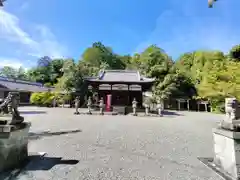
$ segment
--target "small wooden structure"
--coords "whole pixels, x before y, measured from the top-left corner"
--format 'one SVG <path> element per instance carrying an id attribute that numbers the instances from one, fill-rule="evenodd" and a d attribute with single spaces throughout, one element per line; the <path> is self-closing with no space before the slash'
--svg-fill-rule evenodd
<path id="1" fill-rule="evenodd" d="M 198 100 L 197 103 L 197 108 L 199 112 L 200 108 L 200 105 L 204 105 L 206 113 L 207 111 L 208 113 L 208 109 L 209 101 L 205 100 Z"/>
<path id="2" fill-rule="evenodd" d="M 150 89 L 153 84 L 155 80 L 151 78 L 147 78 L 143 76 L 138 72 L 140 71 L 128 70 L 103 70 L 105 71 L 100 71 L 98 76 L 96 77 L 86 77 L 84 81 L 94 89 L 94 92 L 97 92 L 99 98 L 103 97 L 104 103 L 106 101 L 108 105 L 108 95 L 111 95 L 111 106 L 115 106 L 119 107 L 120 106 L 124 107 L 131 106 L 133 100 L 135 97 L 137 101 L 140 106 L 142 106 L 143 96 L 143 92 L 144 92 Z"/>
<path id="3" fill-rule="evenodd" d="M 178 109 L 180 112 L 181 108 L 181 104 L 186 103 L 187 103 L 187 108 L 189 112 L 190 108 L 190 107 L 189 103 L 190 99 L 184 98 L 180 98 L 176 99 L 178 105 Z"/>

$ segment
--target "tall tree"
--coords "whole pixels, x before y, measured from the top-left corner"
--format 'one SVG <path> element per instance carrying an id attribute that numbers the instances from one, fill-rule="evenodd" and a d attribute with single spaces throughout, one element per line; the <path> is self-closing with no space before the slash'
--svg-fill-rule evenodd
<path id="1" fill-rule="evenodd" d="M 240 45 L 235 45 L 237 46 L 232 47 L 229 53 L 229 56 L 231 60 L 240 62 Z"/>
<path id="2" fill-rule="evenodd" d="M 4 67 L 0 69 L 0 76 L 4 76 L 5 77 L 17 79 L 24 80 L 29 80 L 28 75 L 27 77 L 27 73 L 23 68 L 23 67 L 18 68 L 14 68 L 9 66 L 4 66 Z"/>
<path id="3" fill-rule="evenodd" d="M 103 45 L 101 42 L 95 42 L 97 43 L 93 43 L 92 47 L 86 49 L 83 54 L 82 57 L 81 61 L 83 61 L 92 66 L 96 67 L 105 66 L 110 69 L 125 69 L 126 65 L 125 64 L 117 54 L 113 53 L 112 49 Z"/>
<path id="4" fill-rule="evenodd" d="M 172 97 L 174 97 L 178 95 L 185 95 L 184 92 L 179 92 L 180 87 L 187 81 L 185 81 L 185 77 L 182 75 L 177 73 L 175 67 L 172 65 L 174 64 L 172 60 L 163 50 L 158 47 L 154 45 L 152 45 L 147 48 L 140 56 L 140 61 L 139 59 L 141 69 L 142 71 L 146 76 L 155 78 L 156 80 L 153 93 L 156 98 L 164 99 L 168 99 Z M 182 91 L 185 88 L 181 88 Z"/>
<path id="5" fill-rule="evenodd" d="M 17 74 L 17 70 L 15 68 L 8 66 L 4 66 L 4 67 L 0 69 L 0 75 L 5 77 L 12 78 L 16 78 Z"/>
<path id="6" fill-rule="evenodd" d="M 49 66 L 51 62 L 51 58 L 47 56 L 45 56 L 40 58 L 39 58 L 37 62 L 37 67 L 48 67 Z"/>
<path id="7" fill-rule="evenodd" d="M 63 76 L 58 79 L 58 82 L 56 86 L 58 90 L 64 91 L 64 90 L 69 92 L 70 91 L 74 89 L 76 89 L 81 88 L 81 87 L 83 84 L 83 78 L 82 73 L 80 68 L 81 67 L 76 65 L 73 59 L 68 59 L 64 61 L 62 70 L 63 74 Z"/>

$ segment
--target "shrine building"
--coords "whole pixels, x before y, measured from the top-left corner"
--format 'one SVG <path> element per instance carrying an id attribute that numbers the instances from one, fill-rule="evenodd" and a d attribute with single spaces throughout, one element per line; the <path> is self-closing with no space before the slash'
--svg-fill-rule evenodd
<path id="1" fill-rule="evenodd" d="M 11 91 L 15 91 L 19 92 L 20 96 L 20 104 L 30 104 L 30 99 L 31 93 L 36 92 L 44 92 L 53 90 L 53 88 L 44 87 L 43 84 L 34 82 L 20 80 L 3 77 L 0 76 L 0 103 L 2 102 L 4 98 L 6 98 L 9 92 Z"/>
<path id="2" fill-rule="evenodd" d="M 103 98 L 104 102 L 108 106 L 131 106 L 132 104 L 133 99 L 135 98 L 138 103 L 138 106 L 142 107 L 143 97 L 143 93 L 150 90 L 155 80 L 151 78 L 147 78 L 141 75 L 139 71 L 133 70 L 103 70 L 105 71 L 100 71 L 98 76 L 96 77 L 89 77 L 85 78 L 85 82 L 98 93 L 98 98 Z"/>

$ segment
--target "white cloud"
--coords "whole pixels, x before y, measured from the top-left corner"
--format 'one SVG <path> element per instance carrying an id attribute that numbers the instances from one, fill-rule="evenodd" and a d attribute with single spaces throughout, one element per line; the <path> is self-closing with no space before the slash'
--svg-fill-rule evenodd
<path id="1" fill-rule="evenodd" d="M 54 35 L 48 27 L 44 25 L 34 25 L 34 26 L 30 28 L 36 31 L 35 36 L 34 36 L 33 32 L 27 32 L 27 31 L 23 29 L 21 22 L 19 18 L 13 14 L 2 9 L 0 9 L 0 39 L 9 43 L 9 42 L 13 44 L 18 44 L 20 49 L 22 49 L 22 54 L 40 57 L 43 56 L 48 56 L 54 58 L 58 57 L 62 57 L 64 56 L 66 52 L 66 48 L 64 46 L 59 43 Z"/>
<path id="2" fill-rule="evenodd" d="M 19 68 L 23 66 L 23 64 L 18 59 L 14 59 L 0 58 L 0 68 L 5 66 L 9 66 L 15 68 Z"/>

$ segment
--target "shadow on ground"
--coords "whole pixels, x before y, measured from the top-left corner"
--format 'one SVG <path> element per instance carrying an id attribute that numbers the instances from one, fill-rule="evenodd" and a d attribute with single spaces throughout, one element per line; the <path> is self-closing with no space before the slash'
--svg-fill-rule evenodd
<path id="1" fill-rule="evenodd" d="M 45 131 L 38 133 L 31 132 L 27 135 L 29 135 L 29 140 L 37 140 L 42 138 L 45 137 L 57 136 L 61 135 L 70 134 L 82 132 L 81 130 L 71 130 L 69 131 L 63 131 L 55 132 Z"/>
<path id="2" fill-rule="evenodd" d="M 29 162 L 25 168 L 24 167 L 23 171 L 36 171 L 41 170 L 45 171 L 49 170 L 55 166 L 58 165 L 75 165 L 80 161 L 78 160 L 64 160 L 60 157 L 46 157 L 38 155 L 28 156 L 28 162 Z"/>
<path id="3" fill-rule="evenodd" d="M 221 177 L 226 180 L 233 180 L 233 178 L 226 172 L 217 165 L 214 163 L 214 159 L 212 158 L 208 158 L 198 157 L 198 160 L 204 164 L 204 165 L 212 170 L 216 173 Z"/>
<path id="4" fill-rule="evenodd" d="M 22 114 L 45 114 L 48 112 L 44 111 L 19 111 L 21 115 Z"/>
<path id="5" fill-rule="evenodd" d="M 183 114 L 176 113 L 178 112 L 164 110 L 163 113 L 164 116 L 183 116 Z"/>
<path id="6" fill-rule="evenodd" d="M 75 165 L 80 161 L 78 160 L 62 160 L 62 158 L 60 157 L 46 157 L 39 155 L 32 155 L 28 157 L 27 160 L 22 163 L 21 167 L 17 167 L 16 169 L 8 170 L 10 171 L 2 172 L 0 175 L 0 179 L 7 180 L 16 180 L 19 175 L 23 175 L 28 173 L 28 171 L 47 171 L 57 165 Z"/>

